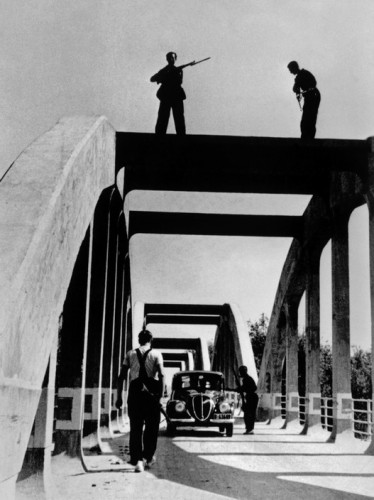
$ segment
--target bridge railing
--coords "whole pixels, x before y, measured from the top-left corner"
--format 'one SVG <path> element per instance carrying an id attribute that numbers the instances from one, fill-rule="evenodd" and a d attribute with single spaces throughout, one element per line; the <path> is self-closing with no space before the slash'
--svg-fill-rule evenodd
<path id="1" fill-rule="evenodd" d="M 352 427 L 355 437 L 365 440 L 372 436 L 373 416 L 373 404 L 372 400 L 368 399 L 352 399 L 352 418 L 351 416 Z"/>
<path id="2" fill-rule="evenodd" d="M 332 431 L 333 427 L 333 398 L 323 397 L 321 399 L 321 424 L 323 428 L 330 432 Z"/>
<path id="3" fill-rule="evenodd" d="M 304 396 L 299 396 L 299 420 L 300 424 L 305 424 L 306 420 L 306 397 Z"/>
<path id="4" fill-rule="evenodd" d="M 286 419 L 287 411 L 287 396 L 286 394 L 282 394 L 280 400 L 281 398 L 281 415 L 282 419 Z"/>

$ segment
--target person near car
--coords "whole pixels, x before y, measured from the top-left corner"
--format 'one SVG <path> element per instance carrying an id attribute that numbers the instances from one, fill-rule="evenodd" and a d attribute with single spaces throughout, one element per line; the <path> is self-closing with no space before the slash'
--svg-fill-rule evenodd
<path id="1" fill-rule="evenodd" d="M 241 394 L 243 399 L 243 403 L 242 407 L 244 415 L 245 430 L 244 434 L 254 434 L 254 427 L 258 402 L 257 387 L 255 382 L 252 377 L 248 374 L 248 370 L 247 366 L 243 365 L 239 367 L 239 377 L 242 379 L 240 385 L 237 389 Z"/>
<path id="2" fill-rule="evenodd" d="M 129 380 L 128 391 L 128 412 L 130 424 L 130 459 L 129 463 L 135 466 L 135 472 L 144 472 L 144 467 L 149 468 L 154 464 L 160 420 L 160 400 L 164 390 L 164 377 L 163 358 L 161 352 L 151 348 L 153 337 L 151 332 L 145 329 L 138 334 L 139 348 L 127 352 L 118 378 L 116 407 L 120 409 L 123 405 L 122 397 L 124 380 Z"/>

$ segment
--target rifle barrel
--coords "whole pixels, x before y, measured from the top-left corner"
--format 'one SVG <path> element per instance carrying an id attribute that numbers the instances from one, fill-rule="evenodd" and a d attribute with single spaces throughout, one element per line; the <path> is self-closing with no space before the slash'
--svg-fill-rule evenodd
<path id="1" fill-rule="evenodd" d="M 207 57 L 207 58 L 197 61 L 193 61 L 189 63 L 179 66 L 176 68 L 182 69 L 189 66 L 193 66 L 200 63 L 210 59 L 212 57 Z"/>
<path id="2" fill-rule="evenodd" d="M 197 64 L 203 62 L 210 59 L 212 57 L 208 57 L 206 58 L 195 62 L 195 64 Z"/>

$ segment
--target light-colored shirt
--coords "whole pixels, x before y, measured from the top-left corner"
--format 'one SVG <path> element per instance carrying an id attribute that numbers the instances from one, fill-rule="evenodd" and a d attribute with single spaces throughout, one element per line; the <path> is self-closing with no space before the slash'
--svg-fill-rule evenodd
<path id="1" fill-rule="evenodd" d="M 161 373 L 163 373 L 163 358 L 161 352 L 157 350 L 153 349 L 147 354 L 145 362 L 145 369 L 148 376 L 155 378 L 155 376 L 161 369 Z M 124 360 L 123 365 L 129 368 L 129 382 L 139 377 L 140 366 L 139 361 L 136 350 L 132 350 L 127 352 Z M 139 349 L 142 356 L 144 356 L 144 353 L 149 350 L 149 346 L 140 346 Z"/>

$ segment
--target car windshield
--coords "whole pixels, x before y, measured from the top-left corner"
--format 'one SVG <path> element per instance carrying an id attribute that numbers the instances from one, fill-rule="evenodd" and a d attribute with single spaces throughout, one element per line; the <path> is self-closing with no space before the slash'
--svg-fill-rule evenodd
<path id="1" fill-rule="evenodd" d="M 192 373 L 190 374 L 181 374 L 180 376 L 176 376 L 174 380 L 173 388 L 177 393 L 184 392 L 190 393 L 193 392 L 198 392 L 202 393 L 215 391 L 214 392 L 221 391 L 223 388 L 223 379 L 220 374 L 208 373 L 205 374 L 201 373 Z"/>

